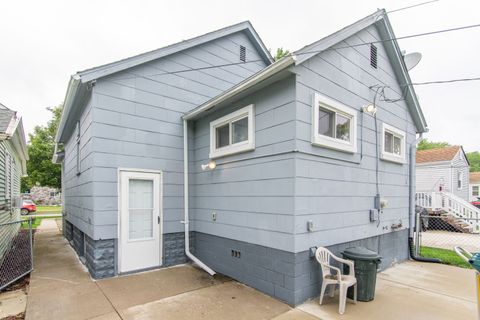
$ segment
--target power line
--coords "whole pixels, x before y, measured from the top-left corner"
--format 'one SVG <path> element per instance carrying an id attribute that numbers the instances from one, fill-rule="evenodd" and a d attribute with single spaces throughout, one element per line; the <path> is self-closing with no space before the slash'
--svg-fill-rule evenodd
<path id="1" fill-rule="evenodd" d="M 440 1 L 438 0 L 431 0 L 433 1 L 429 1 L 413 5 L 396 9 L 389 11 L 386 12 L 388 13 L 392 13 L 409 9 L 420 6 L 436 2 Z"/>
<path id="2" fill-rule="evenodd" d="M 473 24 L 475 25 L 470 25 L 452 28 L 433 31 L 416 34 L 409 35 L 393 38 L 387 39 L 368 42 L 364 42 L 357 44 L 338 47 L 333 47 L 322 50 L 314 50 L 302 52 L 297 52 L 291 53 L 287 56 L 296 56 L 314 53 L 319 53 L 331 50 L 335 50 L 351 48 L 359 47 L 372 44 L 388 42 L 390 41 L 407 39 L 432 35 L 456 31 L 471 29 L 480 27 L 480 24 Z M 220 68 L 238 65 L 242 65 L 248 63 L 254 63 L 259 62 L 264 60 L 258 59 L 256 60 L 249 60 L 245 62 L 235 62 L 217 65 L 206 66 L 204 67 L 192 68 L 174 71 L 167 71 L 165 72 L 140 76 L 143 77 L 148 77 L 165 75 L 182 73 L 194 71 L 198 71 L 211 69 L 216 68 Z M 134 76 L 121 78 L 124 79 L 129 79 L 139 77 L 138 74 Z"/>
<path id="3" fill-rule="evenodd" d="M 480 77 L 474 77 L 472 78 L 464 78 L 454 79 L 444 80 L 432 81 L 422 82 L 412 83 L 409 85 L 416 85 L 414 86 L 424 85 L 439 84 L 443 84 L 459 82 L 479 81 L 480 81 Z"/>

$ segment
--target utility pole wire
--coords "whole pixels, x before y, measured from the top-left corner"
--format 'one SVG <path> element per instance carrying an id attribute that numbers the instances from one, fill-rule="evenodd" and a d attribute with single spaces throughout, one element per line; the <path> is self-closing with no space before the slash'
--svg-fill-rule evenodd
<path id="1" fill-rule="evenodd" d="M 438 0 L 431 0 L 433 1 L 429 1 L 413 5 L 392 10 L 391 11 L 387 11 L 387 13 L 392 13 L 401 11 L 413 8 L 424 5 L 440 1 Z"/>

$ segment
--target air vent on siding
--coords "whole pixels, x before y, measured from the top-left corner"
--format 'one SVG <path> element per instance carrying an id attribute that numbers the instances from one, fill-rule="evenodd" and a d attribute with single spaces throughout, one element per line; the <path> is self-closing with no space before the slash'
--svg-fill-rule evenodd
<path id="1" fill-rule="evenodd" d="M 246 48 L 244 46 L 240 45 L 240 61 L 245 62 L 246 62 Z"/>
<path id="2" fill-rule="evenodd" d="M 370 49 L 370 63 L 373 68 L 377 69 L 377 62 L 378 64 L 377 55 L 377 47 L 373 44 L 371 44 Z"/>

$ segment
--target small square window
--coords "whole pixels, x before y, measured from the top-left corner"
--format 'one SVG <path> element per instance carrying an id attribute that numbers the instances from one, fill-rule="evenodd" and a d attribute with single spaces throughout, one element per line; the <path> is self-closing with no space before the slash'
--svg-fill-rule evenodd
<path id="1" fill-rule="evenodd" d="M 339 102 L 317 93 L 314 100 L 313 115 L 314 122 L 313 125 L 313 131 L 312 144 L 338 150 L 350 152 L 356 152 L 356 138 L 355 134 L 356 130 L 356 110 L 355 110 L 340 103 Z"/>
<path id="2" fill-rule="evenodd" d="M 472 196 L 479 196 L 479 187 L 478 185 L 476 186 L 472 186 Z"/>
<path id="3" fill-rule="evenodd" d="M 211 122 L 210 127 L 211 140 L 210 147 L 210 158 L 214 158 L 246 151 L 254 149 L 254 124 L 253 105 L 249 105 L 230 114 Z"/>
<path id="4" fill-rule="evenodd" d="M 382 159 L 394 162 L 403 163 L 405 162 L 405 132 L 398 129 L 387 124 L 383 124 L 383 146 L 381 155 Z"/>

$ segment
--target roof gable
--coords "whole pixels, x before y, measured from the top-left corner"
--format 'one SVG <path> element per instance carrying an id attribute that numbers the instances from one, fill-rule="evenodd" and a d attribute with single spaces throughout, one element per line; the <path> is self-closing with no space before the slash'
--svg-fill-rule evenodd
<path id="1" fill-rule="evenodd" d="M 454 160 L 460 150 L 463 150 L 461 146 L 451 146 L 447 147 L 425 150 L 418 150 L 416 157 L 416 163 L 419 164 L 427 163 L 442 162 L 450 162 Z"/>
<path id="2" fill-rule="evenodd" d="M 76 110 L 80 110 L 89 97 L 89 89 L 96 79 L 102 78 L 149 62 L 170 55 L 225 37 L 240 32 L 244 32 L 268 66 L 274 61 L 268 50 L 249 21 L 245 21 L 234 25 L 211 32 L 194 38 L 177 43 L 155 50 L 108 64 L 79 72 L 73 75 L 70 80 L 64 102 L 64 108 L 61 117 L 55 140 L 57 142 L 63 142 L 73 118 Z"/>
<path id="3" fill-rule="evenodd" d="M 300 49 L 293 53 L 297 56 L 296 65 L 301 64 L 320 53 L 343 41 L 371 25 L 375 25 L 379 33 L 393 69 L 398 79 L 399 85 L 407 87 L 405 100 L 413 120 L 419 133 L 428 131 L 426 120 L 421 109 L 407 69 L 402 54 L 385 10 L 382 9 L 334 33 Z"/>
<path id="4" fill-rule="evenodd" d="M 245 32 L 267 64 L 273 63 L 273 59 L 269 51 L 264 44 L 249 21 L 246 21 L 227 27 L 190 39 L 176 43 L 148 52 L 97 67 L 81 71 L 77 73 L 83 83 L 113 74 L 151 61 L 209 42 L 238 32 Z"/>

